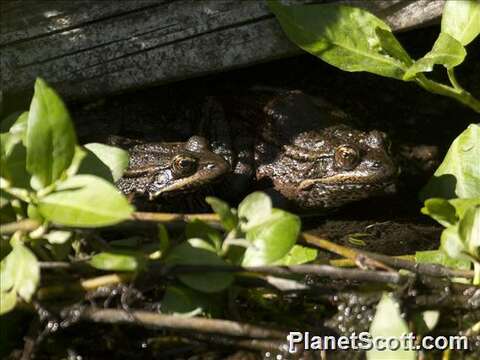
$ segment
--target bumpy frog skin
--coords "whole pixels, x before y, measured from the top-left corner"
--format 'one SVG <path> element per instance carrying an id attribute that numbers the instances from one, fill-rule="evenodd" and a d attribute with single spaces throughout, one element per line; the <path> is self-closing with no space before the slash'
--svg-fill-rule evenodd
<path id="1" fill-rule="evenodd" d="M 320 210 L 338 207 L 350 202 L 391 191 L 398 170 L 390 157 L 385 134 L 378 131 L 364 132 L 345 125 L 348 116 L 319 99 L 313 99 L 299 91 L 283 91 L 255 97 L 253 101 L 238 98 L 229 103 L 207 100 L 211 103 L 209 113 L 202 115 L 200 122 L 204 129 L 198 132 L 207 135 L 212 151 L 204 137 L 194 136 L 184 143 L 143 143 L 129 147 L 130 157 L 130 167 L 117 185 L 125 193 L 146 194 L 150 200 L 158 200 L 169 196 L 192 192 L 222 179 L 221 183 L 212 186 L 218 196 L 225 199 L 237 201 L 253 190 L 270 188 L 291 207 L 300 211 Z"/>
<path id="2" fill-rule="evenodd" d="M 261 135 L 268 141 L 259 142 L 255 154 L 257 180 L 269 179 L 276 191 L 291 202 L 297 208 L 307 210 L 339 207 L 347 203 L 394 190 L 393 182 L 397 174 L 397 169 L 388 152 L 388 144 L 385 133 L 377 131 L 364 132 L 339 123 L 345 121 L 346 115 L 331 107 L 327 104 L 317 103 L 299 91 L 290 91 L 280 99 L 275 99 L 266 105 L 263 110 L 269 120 Z M 301 109 L 295 111 L 300 105 Z"/>
<path id="3" fill-rule="evenodd" d="M 130 160 L 129 167 L 125 172 L 123 178 L 116 183 L 119 189 L 126 194 L 138 194 L 145 195 L 151 200 L 187 193 L 194 192 L 205 186 L 212 184 L 230 171 L 229 164 L 220 156 L 211 151 L 206 140 L 199 136 L 193 136 L 185 143 L 153 143 L 135 144 L 129 148 Z"/>

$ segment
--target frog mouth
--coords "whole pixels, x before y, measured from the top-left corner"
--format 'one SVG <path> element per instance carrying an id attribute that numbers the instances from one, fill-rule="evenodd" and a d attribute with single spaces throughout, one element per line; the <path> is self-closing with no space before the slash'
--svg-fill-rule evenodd
<path id="1" fill-rule="evenodd" d="M 172 177 L 163 183 L 152 184 L 154 188 L 149 193 L 149 200 L 152 201 L 161 196 L 172 196 L 176 194 L 193 192 L 201 187 L 212 183 L 220 178 L 226 171 L 227 165 L 226 164 L 207 164 L 203 170 L 198 171 L 193 175 L 188 177 L 173 179 Z"/>
<path id="2" fill-rule="evenodd" d="M 367 189 L 370 188 L 384 188 L 395 183 L 392 179 L 379 174 L 369 176 L 353 177 L 347 174 L 337 174 L 329 177 L 303 180 L 299 185 L 299 191 L 307 191 L 318 184 L 327 187 L 339 187 L 356 189 L 363 188 Z"/>

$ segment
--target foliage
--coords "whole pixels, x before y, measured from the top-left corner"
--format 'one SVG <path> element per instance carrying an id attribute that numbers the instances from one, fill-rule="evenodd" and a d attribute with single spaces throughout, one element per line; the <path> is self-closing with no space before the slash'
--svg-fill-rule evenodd
<path id="1" fill-rule="evenodd" d="M 400 339 L 410 331 L 405 320 L 402 318 L 399 305 L 392 295 L 385 292 L 377 306 L 376 313 L 370 327 L 369 333 L 373 338 L 378 337 L 388 338 L 392 337 Z M 396 360 L 412 360 L 416 359 L 415 351 L 410 349 L 403 349 L 404 342 L 397 350 L 391 350 L 381 351 L 374 349 L 367 351 L 367 360 L 385 360 L 389 359 Z"/>
<path id="2" fill-rule="evenodd" d="M 364 71 L 404 81 L 413 81 L 428 91 L 453 98 L 480 113 L 480 101 L 460 86 L 455 77 L 454 69 L 464 61 L 467 53 L 465 46 L 472 41 L 480 32 L 480 2 L 472 0 L 448 1 L 443 12 L 441 31 L 431 51 L 419 60 L 413 60 L 394 35 L 388 25 L 366 10 L 339 4 L 324 4 L 284 6 L 277 0 L 267 0 L 270 8 L 277 18 L 286 34 L 296 45 L 326 62 L 345 71 Z M 446 69 L 451 85 L 446 85 L 427 78 L 424 74 L 431 71 L 435 65 L 441 65 Z"/>
<path id="3" fill-rule="evenodd" d="M 133 209 L 126 199 L 114 186 L 113 179 L 117 179 L 128 165 L 128 155 L 125 151 L 104 145 L 90 144 L 85 145 L 89 152 L 98 157 L 90 160 L 88 172 L 82 173 L 82 164 L 87 152 L 77 145 L 75 131 L 68 111 L 62 100 L 46 82 L 39 78 L 35 84 L 35 89 L 29 111 L 19 115 L 9 127 L 2 125 L 7 131 L 0 134 L 1 141 L 0 154 L 0 223 L 16 220 L 20 221 L 28 219 L 38 222 L 39 228 L 29 233 L 18 231 L 13 235 L 8 246 L 8 238 L 2 235 L 2 258 L 1 265 L 2 285 L 0 314 L 6 312 L 14 307 L 18 297 L 26 301 L 30 301 L 39 282 L 40 276 L 39 264 L 34 249 L 38 244 L 45 242 L 53 247 L 52 256 L 59 255 L 59 249 L 73 241 L 73 232 L 69 230 L 56 230 L 55 226 L 92 227 L 111 225 L 129 218 Z M 110 173 L 110 182 L 97 176 L 106 167 Z M 13 122 L 11 118 L 4 122 Z"/>
<path id="4" fill-rule="evenodd" d="M 480 270 L 479 266 L 480 256 L 480 168 L 478 160 L 480 156 L 480 125 L 472 124 L 454 140 L 443 161 L 431 179 L 421 192 L 420 196 L 425 200 L 422 213 L 428 215 L 445 227 L 442 233 L 440 249 L 444 256 L 433 252 L 417 254 L 417 258 L 423 261 L 436 262 L 457 267 L 470 267 L 472 263 L 476 269 L 474 283 L 480 283 Z"/>

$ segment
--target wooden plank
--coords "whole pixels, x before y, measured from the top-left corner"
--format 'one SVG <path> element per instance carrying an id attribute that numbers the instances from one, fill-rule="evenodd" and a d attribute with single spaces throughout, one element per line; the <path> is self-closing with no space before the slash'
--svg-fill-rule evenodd
<path id="1" fill-rule="evenodd" d="M 266 61 L 299 53 L 298 49 L 288 41 L 264 1 L 210 0 L 177 0 L 173 1 L 161 0 L 100 1 L 86 0 L 21 1 L 1 1 L 0 56 L 0 77 L 2 90 L 15 93 L 31 88 L 35 77 L 42 76 L 60 90 L 63 96 L 72 99 L 102 96 L 125 90 L 178 80 Z M 350 0 L 343 2 L 367 8 L 387 21 L 394 30 L 404 30 L 438 20 L 445 0 Z"/>

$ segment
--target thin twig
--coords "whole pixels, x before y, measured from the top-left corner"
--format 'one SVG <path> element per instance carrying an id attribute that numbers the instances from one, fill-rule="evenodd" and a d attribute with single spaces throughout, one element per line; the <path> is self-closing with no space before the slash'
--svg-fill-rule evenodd
<path id="1" fill-rule="evenodd" d="M 37 221 L 30 219 L 25 219 L 15 222 L 14 222 L 3 224 L 0 225 L 0 235 L 9 235 L 14 233 L 18 231 L 26 232 L 30 232 L 33 231 L 38 228 L 41 224 Z"/>
<path id="2" fill-rule="evenodd" d="M 170 213 L 142 212 L 135 212 L 131 215 L 133 220 L 142 221 L 160 222 L 164 223 L 179 222 L 184 222 L 191 221 L 196 219 L 201 220 L 207 222 L 219 222 L 220 220 L 218 215 L 213 213 L 199 214 L 192 214 Z"/>
<path id="3" fill-rule="evenodd" d="M 121 324 L 119 323 L 139 324 L 145 327 L 164 329 L 164 328 L 171 329 L 197 332 L 202 333 L 219 334 L 231 336 L 264 339 L 286 339 L 287 334 L 281 331 L 262 327 L 246 323 L 225 320 L 191 317 L 184 317 L 176 315 L 166 315 L 140 310 L 126 312 L 118 309 L 100 309 L 89 307 L 82 311 L 80 318 L 84 320 L 103 323 Z"/>
<path id="4" fill-rule="evenodd" d="M 474 272 L 470 270 L 455 269 L 432 263 L 419 263 L 395 257 L 359 250 L 348 248 L 318 237 L 310 233 L 304 232 L 302 235 L 303 240 L 307 243 L 330 251 L 347 258 L 354 262 L 357 261 L 358 256 L 365 256 L 383 263 L 397 269 L 406 269 L 412 272 L 423 275 L 427 275 L 435 277 L 452 277 L 473 278 Z"/>

